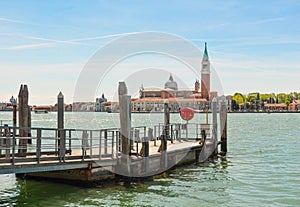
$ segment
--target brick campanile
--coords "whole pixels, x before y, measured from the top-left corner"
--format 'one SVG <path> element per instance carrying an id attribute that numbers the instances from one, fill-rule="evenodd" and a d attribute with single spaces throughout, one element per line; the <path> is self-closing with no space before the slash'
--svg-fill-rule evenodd
<path id="1" fill-rule="evenodd" d="M 207 43 L 205 43 L 205 48 L 202 61 L 201 78 L 201 92 L 202 98 L 209 100 L 210 92 L 210 63 L 208 54 L 207 49 Z"/>

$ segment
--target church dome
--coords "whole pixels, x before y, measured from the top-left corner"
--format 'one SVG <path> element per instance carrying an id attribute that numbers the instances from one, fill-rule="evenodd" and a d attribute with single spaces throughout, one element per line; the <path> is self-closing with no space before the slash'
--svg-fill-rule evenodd
<path id="1" fill-rule="evenodd" d="M 177 82 L 174 81 L 171 73 L 169 79 L 165 84 L 165 89 L 171 89 L 177 91 L 178 89 Z"/>
<path id="2" fill-rule="evenodd" d="M 104 95 L 103 93 L 102 96 L 100 99 L 100 103 L 105 102 L 107 102 L 107 100 Z"/>

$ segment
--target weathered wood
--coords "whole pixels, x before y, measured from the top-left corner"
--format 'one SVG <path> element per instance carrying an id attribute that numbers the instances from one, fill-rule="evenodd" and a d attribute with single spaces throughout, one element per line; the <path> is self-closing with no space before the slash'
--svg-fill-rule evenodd
<path id="1" fill-rule="evenodd" d="M 222 155 L 226 155 L 227 151 L 227 106 L 225 101 L 223 100 L 220 104 L 220 123 L 221 145 L 221 153 Z"/>
<path id="2" fill-rule="evenodd" d="M 64 129 L 64 97 L 62 93 L 63 92 L 59 92 L 58 96 L 57 97 L 57 128 L 60 129 Z M 58 148 L 59 152 L 61 148 L 61 146 L 60 146 L 62 142 L 65 142 L 65 135 L 64 137 L 61 130 L 59 130 L 58 133 L 58 141 L 57 139 Z M 58 153 L 61 155 L 64 153 Z"/>
<path id="3" fill-rule="evenodd" d="M 212 137 L 214 144 L 215 142 L 215 144 L 214 148 L 215 146 L 214 156 L 217 156 L 218 152 L 217 142 L 218 144 L 217 134 L 218 130 L 217 132 L 217 100 L 215 97 L 212 101 L 212 128 L 213 126 L 212 131 Z"/>
<path id="4" fill-rule="evenodd" d="M 170 113 L 169 102 L 167 101 L 165 101 L 164 106 L 164 121 L 163 132 L 161 136 L 160 135 L 161 143 L 161 144 L 158 150 L 158 152 L 162 152 L 167 150 L 167 141 L 170 135 L 169 131 L 170 123 Z"/>
<path id="5" fill-rule="evenodd" d="M 59 147 L 59 153 L 60 159 L 61 161 L 65 161 L 66 147 L 66 131 L 63 129 L 59 129 L 59 138 L 60 142 Z"/>
<path id="6" fill-rule="evenodd" d="M 31 137 L 31 129 L 30 131 L 31 127 L 31 110 L 29 106 L 28 107 L 28 130 L 27 134 L 28 132 L 27 136 L 30 137 Z M 28 139 L 28 144 L 32 144 L 32 139 Z"/>
<path id="7" fill-rule="evenodd" d="M 93 139 L 93 132 L 94 131 L 90 130 L 90 144 L 89 142 L 90 150 L 90 156 L 92 156 L 93 152 L 92 153 L 93 145 L 93 141 L 92 143 Z"/>
<path id="8" fill-rule="evenodd" d="M 82 133 L 82 157 L 83 161 L 84 159 L 87 155 L 87 150 L 89 149 L 89 145 L 88 138 L 89 136 L 86 130 L 85 129 Z"/>
<path id="9" fill-rule="evenodd" d="M 63 129 L 64 127 L 64 94 L 63 96 L 62 92 L 59 92 L 58 96 L 57 97 L 57 126 L 59 129 Z"/>
<path id="10" fill-rule="evenodd" d="M 17 119 L 17 111 L 16 113 L 17 109 L 16 111 L 17 106 L 15 105 L 13 105 L 13 126 L 16 127 Z"/>
<path id="11" fill-rule="evenodd" d="M 42 136 L 41 129 L 37 129 L 37 137 L 36 146 L 37 152 L 36 150 L 37 161 L 38 165 L 40 163 L 41 153 L 41 138 Z"/>
<path id="12" fill-rule="evenodd" d="M 12 142 L 13 140 L 12 146 L 13 144 L 12 149 L 12 165 L 14 165 L 15 161 L 15 154 L 16 140 L 16 129 L 14 126 L 13 131 L 13 138 Z"/>
<path id="13" fill-rule="evenodd" d="M 128 91 L 125 82 L 119 82 L 118 90 L 119 100 L 120 120 L 120 126 L 121 140 L 122 148 L 121 146 L 122 151 L 121 158 L 121 166 L 120 172 L 124 175 L 130 175 L 130 160 L 129 158 L 131 149 L 130 144 L 131 121 L 131 110 L 130 112 L 131 106 L 131 96 L 127 95 Z"/>
<path id="14" fill-rule="evenodd" d="M 22 137 L 28 137 L 30 133 L 28 127 L 30 127 L 32 125 L 28 123 L 32 120 L 31 119 L 29 115 L 30 113 L 30 109 L 28 105 L 28 94 L 29 94 L 27 85 L 21 85 L 20 90 L 18 95 L 19 105 L 19 127 L 21 127 L 21 129 L 19 131 L 19 136 Z M 19 142 L 19 148 L 18 153 L 19 151 L 19 156 L 26 156 L 28 139 L 20 139 Z"/>
<path id="15" fill-rule="evenodd" d="M 5 145 L 6 151 L 5 149 L 6 153 L 6 158 L 9 159 L 10 157 L 10 132 L 8 126 L 6 126 L 4 130 L 4 134 L 6 138 L 5 141 Z"/>
<path id="16" fill-rule="evenodd" d="M 104 153 L 106 154 L 108 153 L 107 149 L 108 151 L 107 147 L 108 149 L 108 132 L 106 129 L 104 132 Z"/>

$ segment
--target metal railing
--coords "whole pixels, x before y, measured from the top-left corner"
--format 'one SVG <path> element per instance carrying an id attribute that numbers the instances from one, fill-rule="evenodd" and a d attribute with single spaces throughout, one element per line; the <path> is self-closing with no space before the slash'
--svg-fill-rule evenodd
<path id="1" fill-rule="evenodd" d="M 93 130 L 79 129 L 36 128 L 15 127 L 11 126 L 0 126 L 0 166 L 33 165 L 64 163 L 69 163 L 89 161 L 116 160 L 121 154 L 122 144 L 120 130 L 117 128 Z M 162 139 L 165 132 L 164 130 L 168 130 L 167 141 L 173 142 L 178 141 L 186 141 L 197 140 L 201 138 L 201 130 L 204 130 L 202 125 L 193 123 L 183 124 L 173 123 L 168 126 L 161 124 L 156 125 L 152 128 L 147 128 L 146 126 L 134 127 L 131 130 L 130 137 L 131 143 L 130 147 L 132 155 L 137 157 L 142 156 L 149 156 L 149 143 L 152 142 L 155 147 L 158 140 Z M 29 137 L 23 136 L 25 131 Z"/>

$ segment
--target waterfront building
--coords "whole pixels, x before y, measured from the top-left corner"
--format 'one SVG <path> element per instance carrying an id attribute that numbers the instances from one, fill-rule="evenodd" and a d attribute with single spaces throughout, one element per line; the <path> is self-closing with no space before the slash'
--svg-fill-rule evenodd
<path id="1" fill-rule="evenodd" d="M 139 93 L 139 98 L 132 99 L 132 111 L 135 112 L 151 112 L 149 111 L 159 112 L 163 111 L 164 107 L 164 103 L 167 99 L 172 112 L 178 112 L 182 108 L 188 107 L 197 110 L 204 110 L 208 109 L 209 103 L 212 99 L 218 95 L 217 92 L 211 92 L 210 89 L 210 62 L 207 47 L 206 42 L 203 56 L 201 64 L 201 89 L 200 87 L 200 83 L 197 78 L 194 84 L 194 88 L 183 89 L 179 89 L 177 83 L 171 74 L 165 84 L 163 89 L 159 88 L 147 88 L 141 87 Z"/>
<path id="2" fill-rule="evenodd" d="M 293 100 L 291 104 L 290 102 L 288 109 L 291 111 L 299 111 L 300 109 L 300 100 Z"/>
<path id="3" fill-rule="evenodd" d="M 105 104 L 107 101 L 107 97 L 106 99 L 103 93 L 101 97 L 102 98 L 96 98 L 95 107 L 95 111 L 98 112 L 104 112 L 105 110 Z"/>
<path id="4" fill-rule="evenodd" d="M 287 108 L 286 104 L 278 103 L 269 103 L 265 102 L 264 104 L 264 108 L 267 110 L 278 111 L 287 110 Z"/>
<path id="5" fill-rule="evenodd" d="M 210 64 L 209 58 L 208 56 L 207 45 L 205 42 L 205 48 L 203 57 L 202 61 L 201 78 L 201 92 L 202 98 L 204 98 L 208 100 L 210 99 Z"/>
<path id="6" fill-rule="evenodd" d="M 0 103 L 0 111 L 2 111 L 6 110 L 7 106 L 7 103 Z"/>

